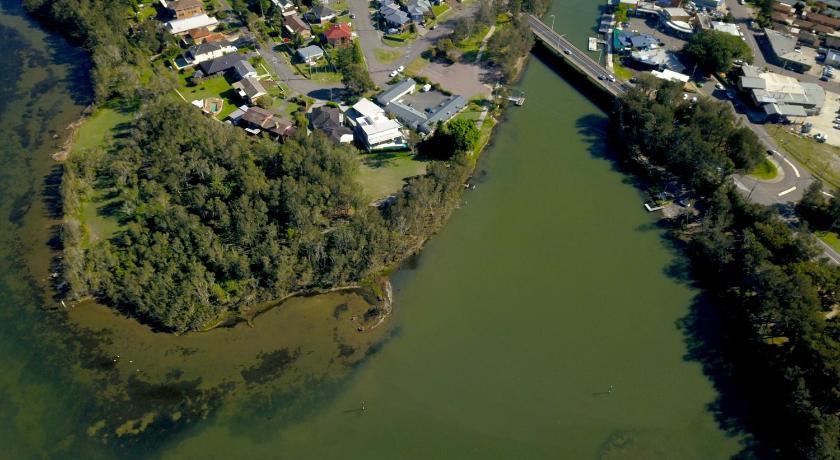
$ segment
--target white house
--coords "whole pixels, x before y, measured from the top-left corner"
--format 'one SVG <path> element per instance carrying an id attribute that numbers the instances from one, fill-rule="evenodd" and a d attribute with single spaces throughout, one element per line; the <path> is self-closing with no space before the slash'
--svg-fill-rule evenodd
<path id="1" fill-rule="evenodd" d="M 294 3 L 290 0 L 272 0 L 272 3 L 280 9 L 282 16 L 289 16 L 294 14 L 298 11 Z"/>
<path id="2" fill-rule="evenodd" d="M 407 148 L 408 144 L 402 133 L 402 126 L 398 121 L 389 119 L 383 109 L 368 99 L 362 98 L 351 108 L 355 116 L 355 133 L 357 138 L 365 147 L 367 151 L 400 149 Z"/>
<path id="3" fill-rule="evenodd" d="M 206 28 L 212 31 L 217 27 L 219 23 L 217 19 L 209 16 L 206 14 L 201 14 L 199 15 L 181 19 L 172 20 L 167 23 L 167 29 L 171 34 L 180 35 L 185 33 L 193 29 L 202 28 Z"/>

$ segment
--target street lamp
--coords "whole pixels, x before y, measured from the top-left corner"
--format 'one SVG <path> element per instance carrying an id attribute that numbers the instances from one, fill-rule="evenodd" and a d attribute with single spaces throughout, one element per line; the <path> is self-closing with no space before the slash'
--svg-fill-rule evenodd
<path id="1" fill-rule="evenodd" d="M 554 30 L 555 14 L 551 14 L 550 16 L 552 21 L 551 22 L 551 28 L 553 32 Z"/>

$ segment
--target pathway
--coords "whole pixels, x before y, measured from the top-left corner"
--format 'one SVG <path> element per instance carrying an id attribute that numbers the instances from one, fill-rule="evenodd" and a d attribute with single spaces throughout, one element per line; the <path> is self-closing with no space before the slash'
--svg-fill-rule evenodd
<path id="1" fill-rule="evenodd" d="M 263 44 L 259 44 L 257 49 L 259 54 L 271 67 L 277 74 L 280 79 L 284 82 L 294 91 L 316 99 L 325 100 L 329 100 L 338 99 L 344 89 L 344 85 L 340 83 L 325 83 L 314 81 L 295 73 L 287 59 L 284 55 L 273 50 L 269 47 Z"/>

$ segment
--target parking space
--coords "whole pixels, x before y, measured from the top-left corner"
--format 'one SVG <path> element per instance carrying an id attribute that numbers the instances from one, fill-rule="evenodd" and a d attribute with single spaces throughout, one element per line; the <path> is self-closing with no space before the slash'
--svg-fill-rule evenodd
<path id="1" fill-rule="evenodd" d="M 665 33 L 661 31 L 657 28 L 658 22 L 657 20 L 632 17 L 628 19 L 629 27 L 624 28 L 633 31 L 637 31 L 640 33 L 648 34 L 654 37 L 664 44 L 664 48 L 673 51 L 681 50 L 686 42 L 682 39 Z"/>
<path id="2" fill-rule="evenodd" d="M 825 135 L 829 144 L 840 146 L 840 129 L 834 128 L 835 120 L 839 115 L 838 110 L 840 110 L 840 94 L 830 92 L 826 92 L 826 97 L 824 105 L 820 115 L 806 118 L 808 122 L 812 123 L 812 133 L 821 133 Z"/>

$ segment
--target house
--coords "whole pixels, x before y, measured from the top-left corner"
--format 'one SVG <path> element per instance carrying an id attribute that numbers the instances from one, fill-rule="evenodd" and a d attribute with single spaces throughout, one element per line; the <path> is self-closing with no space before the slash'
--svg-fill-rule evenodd
<path id="1" fill-rule="evenodd" d="M 345 23 L 337 23 L 339 24 L 334 24 L 323 33 L 326 42 L 333 46 L 347 43 L 352 40 L 352 32 L 350 26 Z"/>
<path id="2" fill-rule="evenodd" d="M 305 16 L 310 23 L 321 23 L 326 22 L 336 17 L 336 12 L 328 7 L 321 5 L 316 5 L 305 14 Z"/>
<path id="3" fill-rule="evenodd" d="M 289 136 L 295 132 L 294 126 L 290 122 L 277 118 L 273 112 L 257 107 L 249 107 L 239 119 L 239 125 L 244 127 L 246 131 L 251 134 L 258 134 L 261 132 L 266 132 L 271 136 L 277 138 L 284 138 Z"/>
<path id="4" fill-rule="evenodd" d="M 267 94 L 266 90 L 259 80 L 254 77 L 249 76 L 234 83 L 232 86 L 242 98 L 253 104 L 261 97 Z"/>
<path id="5" fill-rule="evenodd" d="M 176 19 L 184 19 L 203 14 L 205 12 L 203 3 L 199 0 L 162 0 L 161 3 Z"/>
<path id="6" fill-rule="evenodd" d="M 315 64 L 319 60 L 324 57 L 324 51 L 319 46 L 315 45 L 311 45 L 306 47 L 298 49 L 296 52 L 297 56 L 304 62 L 311 66 Z"/>
<path id="7" fill-rule="evenodd" d="M 784 14 L 789 15 L 793 14 L 795 10 L 793 6 L 789 4 L 781 2 L 773 2 L 772 7 L 773 11 L 779 12 Z"/>
<path id="8" fill-rule="evenodd" d="M 190 47 L 185 56 L 187 61 L 193 64 L 198 64 L 202 62 L 220 57 L 237 51 L 237 48 L 226 43 L 203 43 L 203 44 Z"/>
<path id="9" fill-rule="evenodd" d="M 294 3 L 290 0 L 272 0 L 272 3 L 281 11 L 281 15 L 285 17 L 298 13 Z"/>
<path id="10" fill-rule="evenodd" d="M 234 64 L 233 69 L 234 73 L 239 80 L 244 79 L 250 77 L 257 77 L 257 73 L 253 66 L 249 62 L 245 60 L 240 60 Z"/>
<path id="11" fill-rule="evenodd" d="M 239 62 L 244 60 L 244 56 L 237 54 L 229 54 L 218 58 L 207 61 L 201 62 L 199 66 L 201 74 L 199 77 L 207 77 L 221 72 L 225 72 L 233 68 Z"/>
<path id="12" fill-rule="evenodd" d="M 403 149 L 409 147 L 402 132 L 402 125 L 397 121 L 388 118 L 384 110 L 369 100 L 362 97 L 351 109 L 354 115 L 355 133 L 360 144 L 369 151 Z"/>
<path id="13" fill-rule="evenodd" d="M 840 50 L 840 37 L 832 36 L 826 36 L 824 42 L 824 46 L 827 48 L 836 50 Z"/>
<path id="14" fill-rule="evenodd" d="M 642 66 L 652 68 L 659 70 L 669 69 L 677 72 L 681 72 L 685 71 L 685 66 L 679 60 L 675 54 L 664 48 L 657 48 L 652 50 L 642 51 L 634 51 L 629 56 L 633 61 Z"/>
<path id="15" fill-rule="evenodd" d="M 679 8 L 669 7 L 660 9 L 660 24 L 666 32 L 670 33 L 677 36 L 684 37 L 693 34 L 694 30 L 690 22 L 691 20 L 691 16 L 684 8 Z"/>
<path id="16" fill-rule="evenodd" d="M 705 8 L 711 10 L 716 10 L 721 8 L 724 4 L 724 0 L 695 0 L 696 7 L 701 8 Z"/>
<path id="17" fill-rule="evenodd" d="M 250 106 L 244 105 L 240 106 L 228 115 L 227 121 L 232 124 L 238 124 L 240 120 L 248 110 Z"/>
<path id="18" fill-rule="evenodd" d="M 214 33 L 203 27 L 190 30 L 185 34 L 183 39 L 186 44 L 191 45 L 199 45 L 206 42 L 220 41 L 225 37 L 219 33 Z"/>
<path id="19" fill-rule="evenodd" d="M 311 38 L 311 29 L 309 25 L 302 19 L 296 13 L 292 15 L 288 16 L 284 19 L 284 27 L 291 36 L 298 34 L 305 39 Z"/>
<path id="20" fill-rule="evenodd" d="M 788 69 L 803 73 L 812 67 L 812 61 L 802 54 L 798 47 L 796 37 L 778 32 L 774 30 L 765 28 L 765 35 L 768 42 L 772 57 L 774 58 L 776 64 Z"/>
<path id="21" fill-rule="evenodd" d="M 632 48 L 640 50 L 645 50 L 655 48 L 659 45 L 659 40 L 651 35 L 645 34 L 638 34 L 630 37 L 630 44 Z"/>
<path id="22" fill-rule="evenodd" d="M 411 78 L 407 78 L 396 84 L 376 97 L 376 101 L 383 107 L 387 106 L 388 104 L 404 97 L 405 95 L 414 93 L 417 82 Z"/>
<path id="23" fill-rule="evenodd" d="M 174 35 L 183 35 L 192 30 L 200 28 L 205 28 L 211 31 L 215 29 L 219 24 L 218 20 L 205 14 L 202 14 L 182 19 L 178 19 L 170 21 L 166 24 L 167 31 Z"/>
<path id="24" fill-rule="evenodd" d="M 834 30 L 840 29 L 840 19 L 820 14 L 813 13 L 809 13 L 805 17 L 808 21 L 825 26 L 829 27 Z"/>
<path id="25" fill-rule="evenodd" d="M 404 29 L 410 21 L 409 14 L 401 10 L 398 4 L 391 2 L 383 2 L 379 10 L 380 16 L 387 26 L 391 28 L 395 28 L 400 30 Z"/>
<path id="26" fill-rule="evenodd" d="M 353 131 L 344 125 L 344 116 L 339 108 L 327 106 L 322 106 L 313 109 L 309 115 L 310 127 L 314 130 L 318 130 L 322 131 L 335 143 L 348 143 L 352 142 L 354 138 Z"/>
<path id="27" fill-rule="evenodd" d="M 410 0 L 406 6 L 406 10 L 409 16 L 413 21 L 418 22 L 424 22 L 425 16 L 431 14 L 431 3 L 427 0 Z"/>

